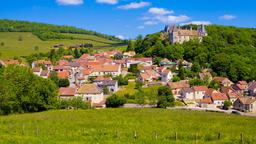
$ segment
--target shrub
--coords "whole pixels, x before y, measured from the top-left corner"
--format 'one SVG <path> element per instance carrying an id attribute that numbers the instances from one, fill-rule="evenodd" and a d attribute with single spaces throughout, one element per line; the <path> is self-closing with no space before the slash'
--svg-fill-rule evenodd
<path id="1" fill-rule="evenodd" d="M 163 87 L 159 87 L 158 92 L 158 98 L 157 107 L 162 108 L 164 108 L 176 105 L 174 103 L 175 100 L 173 96 L 172 92 L 170 88 L 166 86 L 161 86 Z"/>
<path id="2" fill-rule="evenodd" d="M 81 97 L 73 97 L 75 98 L 64 100 L 60 100 L 59 105 L 59 107 L 57 108 L 62 109 L 66 109 L 70 108 L 79 109 L 89 109 L 90 107 L 90 103 L 86 102 L 85 103 Z"/>
<path id="3" fill-rule="evenodd" d="M 229 101 L 225 101 L 224 104 L 223 109 L 227 110 L 231 107 L 232 103 L 232 102 Z"/>
<path id="4" fill-rule="evenodd" d="M 70 84 L 69 80 L 67 79 L 59 79 L 58 84 L 59 87 L 68 87 Z"/>
<path id="5" fill-rule="evenodd" d="M 116 108 L 122 106 L 126 103 L 126 98 L 122 96 L 119 96 L 115 94 L 113 94 L 113 95 L 107 98 L 106 101 L 106 106 L 109 107 Z"/>

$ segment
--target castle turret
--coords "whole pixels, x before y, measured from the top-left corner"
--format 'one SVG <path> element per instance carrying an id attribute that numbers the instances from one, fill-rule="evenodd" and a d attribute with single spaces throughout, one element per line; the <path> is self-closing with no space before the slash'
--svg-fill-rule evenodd
<path id="1" fill-rule="evenodd" d="M 199 29 L 200 36 L 205 37 L 203 36 L 207 36 L 207 33 L 205 29 L 205 25 L 204 27 L 203 23 Z"/>

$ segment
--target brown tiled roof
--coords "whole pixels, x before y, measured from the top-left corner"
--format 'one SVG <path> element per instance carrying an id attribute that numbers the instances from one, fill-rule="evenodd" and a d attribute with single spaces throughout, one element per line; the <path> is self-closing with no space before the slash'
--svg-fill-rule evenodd
<path id="1" fill-rule="evenodd" d="M 182 88 L 182 91 L 188 93 L 194 92 L 194 89 L 190 88 Z"/>
<path id="2" fill-rule="evenodd" d="M 242 95 L 236 92 L 231 92 L 227 93 L 227 96 L 230 98 L 237 98 L 242 97 Z"/>
<path id="3" fill-rule="evenodd" d="M 256 89 L 256 82 L 254 81 L 253 81 L 248 84 L 248 88 L 249 90 L 253 90 Z"/>
<path id="4" fill-rule="evenodd" d="M 113 78 L 109 77 L 98 76 L 98 77 L 93 80 L 96 81 L 100 81 L 109 80 L 113 80 L 111 79 Z"/>
<path id="5" fill-rule="evenodd" d="M 228 96 L 227 98 L 226 94 L 218 92 L 216 93 L 212 93 L 211 97 L 213 101 L 214 100 L 228 100 Z"/>
<path id="6" fill-rule="evenodd" d="M 61 96 L 74 96 L 76 91 L 76 88 L 68 87 L 61 87 L 59 90 L 60 97 Z"/>
<path id="7" fill-rule="evenodd" d="M 211 104 L 213 103 L 211 98 L 205 98 L 201 100 L 200 99 L 200 103 Z"/>
<path id="8" fill-rule="evenodd" d="M 41 68 L 39 67 L 35 67 L 31 70 L 34 72 L 40 72 L 41 70 Z"/>
<path id="9" fill-rule="evenodd" d="M 51 65 L 52 64 L 51 61 L 45 60 L 39 60 L 34 63 L 38 64 Z"/>
<path id="10" fill-rule="evenodd" d="M 49 75 L 49 71 L 47 70 L 43 70 L 40 75 L 41 76 L 48 76 Z"/>
<path id="11" fill-rule="evenodd" d="M 81 86 L 78 91 L 79 94 L 101 94 L 102 92 L 102 91 L 97 85 L 93 84 L 84 84 L 86 85 Z"/>
<path id="12" fill-rule="evenodd" d="M 167 84 L 170 88 L 175 89 L 187 88 L 190 87 L 187 80 L 181 80 L 183 81 L 175 82 L 170 82 Z"/>
<path id="13" fill-rule="evenodd" d="M 243 104 L 251 104 L 255 102 L 256 102 L 256 99 L 255 98 L 245 97 L 241 97 L 237 99 Z"/>
<path id="14" fill-rule="evenodd" d="M 56 66 L 53 66 L 53 70 L 62 70 L 66 68 L 63 66 L 58 66 L 60 65 Z"/>
<path id="15" fill-rule="evenodd" d="M 117 65 L 101 65 L 95 66 L 93 67 L 93 71 L 100 72 L 117 72 L 119 69 L 119 65 L 115 64 Z"/>
<path id="16" fill-rule="evenodd" d="M 208 87 L 206 86 L 193 86 L 193 89 L 196 91 L 205 91 L 205 93 L 208 89 Z"/>

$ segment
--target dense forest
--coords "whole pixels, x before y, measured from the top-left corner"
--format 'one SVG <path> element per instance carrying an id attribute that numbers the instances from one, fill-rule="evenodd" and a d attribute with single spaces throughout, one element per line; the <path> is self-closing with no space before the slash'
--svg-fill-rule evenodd
<path id="1" fill-rule="evenodd" d="M 206 27 L 209 36 L 204 37 L 201 43 L 197 40 L 193 40 L 182 44 L 171 45 L 168 40 L 167 36 L 161 32 L 149 35 L 145 37 L 139 36 L 137 37 L 136 41 L 130 41 L 127 50 L 134 50 L 141 56 L 150 56 L 155 57 L 155 59 L 167 58 L 172 60 L 183 59 L 191 62 L 195 65 L 198 65 L 202 68 L 211 68 L 216 75 L 229 77 L 233 81 L 244 80 L 248 81 L 256 79 L 256 29 L 244 28 L 240 28 L 214 25 L 210 25 Z"/>
<path id="2" fill-rule="evenodd" d="M 38 37 L 43 40 L 54 39 L 73 39 L 73 37 L 61 34 L 63 33 L 82 34 L 94 35 L 100 37 L 105 38 L 111 40 L 122 41 L 114 36 L 111 36 L 107 35 L 92 31 L 81 29 L 69 26 L 60 26 L 51 24 L 47 24 L 32 22 L 23 21 L 11 20 L 1 20 L 0 18 L 0 32 L 31 32 Z"/>

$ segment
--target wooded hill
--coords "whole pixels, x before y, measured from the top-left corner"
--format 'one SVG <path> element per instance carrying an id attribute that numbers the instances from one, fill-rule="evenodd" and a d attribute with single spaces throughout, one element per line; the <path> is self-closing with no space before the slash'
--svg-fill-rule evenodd
<path id="1" fill-rule="evenodd" d="M 11 20 L 0 20 L 0 32 L 31 32 L 43 40 L 54 39 L 72 39 L 72 37 L 70 36 L 62 35 L 62 33 L 81 34 L 93 35 L 111 40 L 121 41 L 121 40 L 113 36 L 111 36 L 103 34 L 93 31 L 81 29 L 70 26 L 60 26 L 51 24 L 47 24 L 34 22 L 23 21 Z"/>
<path id="2" fill-rule="evenodd" d="M 222 76 L 226 76 L 235 82 L 239 80 L 247 80 L 247 81 L 256 79 L 256 29 L 250 28 L 240 28 L 228 26 L 210 25 L 206 27 L 209 36 L 204 37 L 201 43 L 197 40 L 191 41 L 181 44 L 171 45 L 168 40 L 167 36 L 161 32 L 153 34 L 148 35 L 143 39 L 140 35 L 135 42 L 129 42 L 128 50 L 134 50 L 143 56 L 149 56 L 156 57 L 156 61 L 162 58 L 168 58 L 173 60 L 180 59 L 184 59 L 193 63 L 200 66 L 200 68 L 206 67 L 211 68 L 216 75 Z"/>

